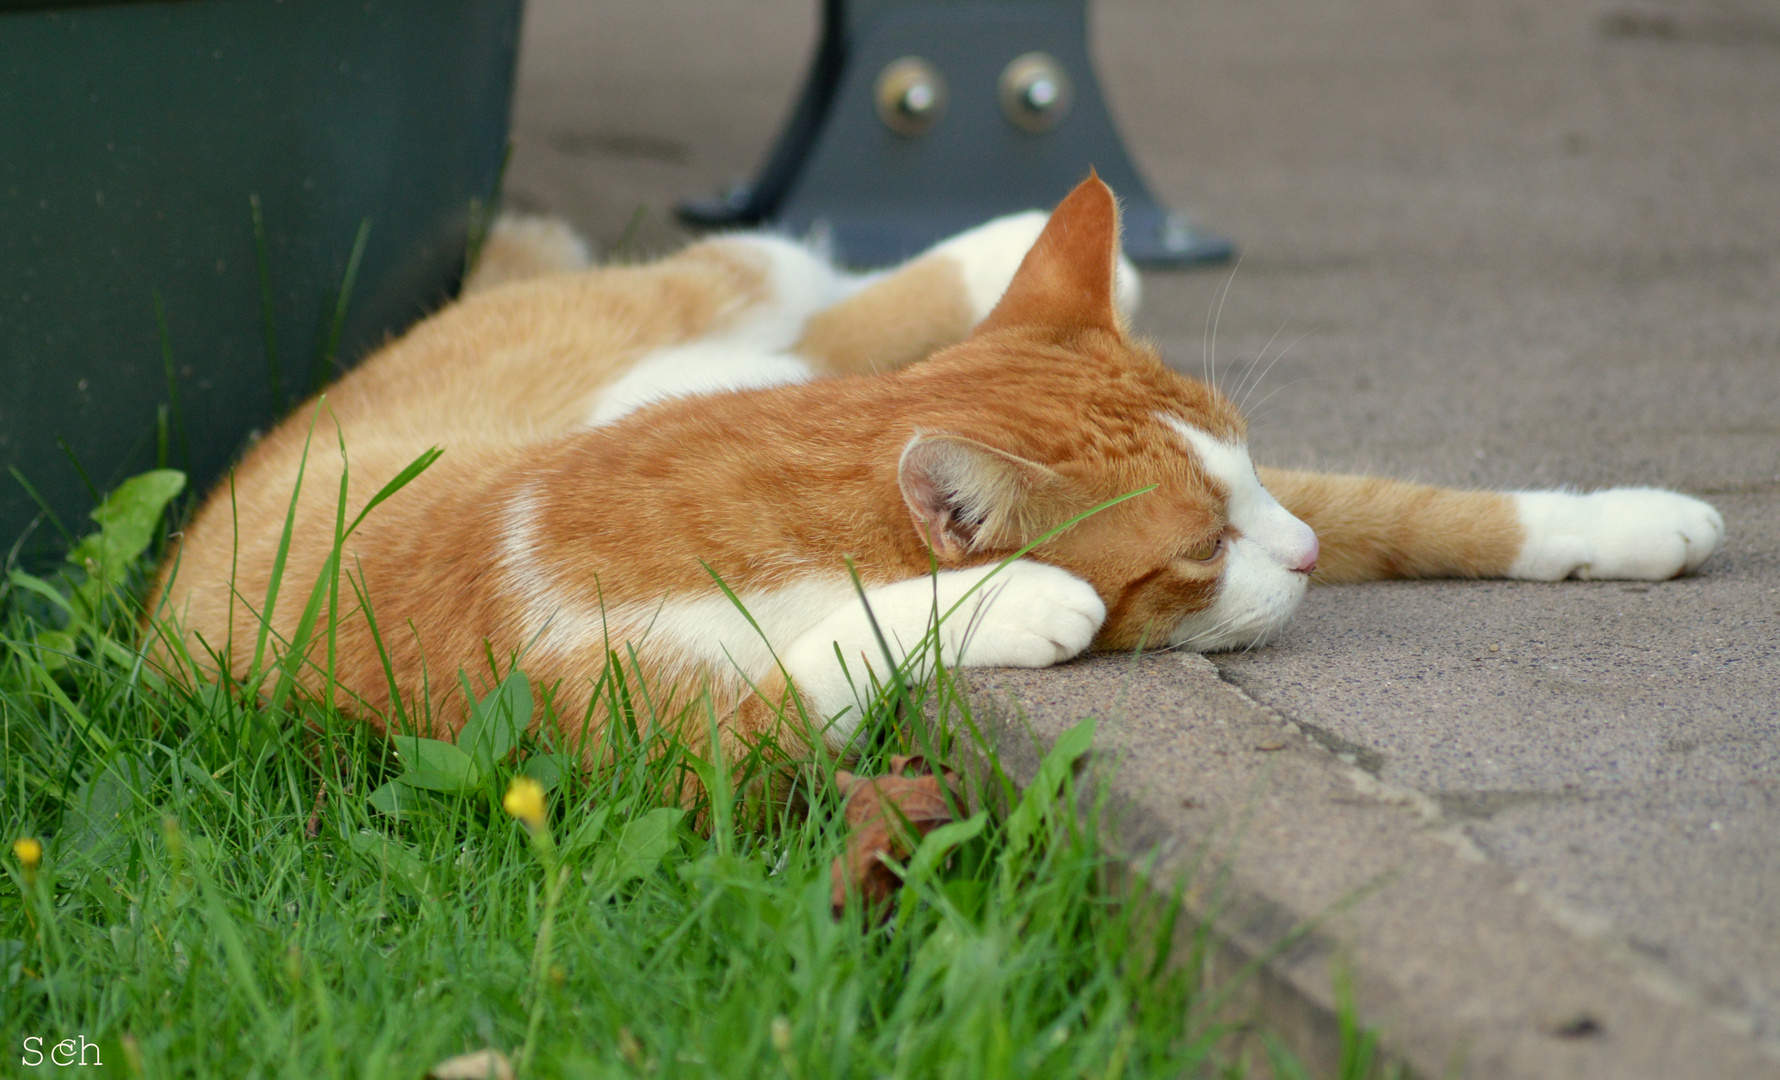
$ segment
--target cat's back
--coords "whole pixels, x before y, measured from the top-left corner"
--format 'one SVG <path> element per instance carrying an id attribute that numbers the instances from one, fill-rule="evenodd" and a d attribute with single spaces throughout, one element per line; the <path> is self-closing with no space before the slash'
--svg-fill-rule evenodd
<path id="1" fill-rule="evenodd" d="M 610 266 L 533 278 L 477 292 L 444 308 L 380 350 L 326 391 L 327 406 L 349 435 L 445 440 L 484 439 L 508 440 L 555 436 L 585 423 L 598 390 L 642 355 L 712 335 L 765 290 L 764 272 L 744 250 L 718 243 L 697 245 L 658 263 L 636 266 Z M 288 438 L 305 426 L 300 409 L 281 431 Z"/>
<path id="2" fill-rule="evenodd" d="M 478 291 L 440 310 L 379 350 L 252 446 L 196 513 L 163 571 L 166 599 L 189 628 L 211 631 L 253 622 L 238 606 L 241 595 L 264 596 L 288 519 L 294 517 L 287 569 L 291 581 L 312 582 L 332 545 L 344 473 L 348 521 L 389 481 L 432 447 L 444 451 L 441 460 L 377 512 L 376 533 L 402 532 L 543 443 L 584 426 L 602 387 L 642 356 L 717 333 L 769 287 L 766 270 L 745 249 L 719 242 L 696 245 L 657 263 L 554 274 Z"/>

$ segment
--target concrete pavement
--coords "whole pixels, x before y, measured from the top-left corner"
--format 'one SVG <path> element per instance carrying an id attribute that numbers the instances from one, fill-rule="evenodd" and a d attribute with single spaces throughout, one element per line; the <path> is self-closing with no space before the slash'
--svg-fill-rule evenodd
<path id="1" fill-rule="evenodd" d="M 1728 0 L 1618 6 L 1609 0 L 1186 4 L 1162 0 L 1096 0 L 1095 51 L 1112 108 L 1158 196 L 1236 238 L 1244 254 L 1217 321 L 1216 370 L 1234 382 L 1256 356 L 1267 371 L 1248 400 L 1255 457 L 1270 464 L 1380 473 L 1467 487 L 1660 484 L 1709 498 L 1726 515 L 1728 546 L 1695 577 L 1665 584 L 1432 582 L 1315 590 L 1282 641 L 1256 652 L 1200 660 L 1090 661 L 1046 673 L 984 676 L 985 707 L 1022 706 L 1040 735 L 1092 710 L 1125 758 L 1113 782 L 1138 813 L 1127 841 L 1169 839 L 1182 851 L 1216 833 L 1218 813 L 1161 812 L 1154 800 L 1268 807 L 1231 861 L 1238 893 L 1270 914 L 1249 924 L 1220 915 L 1238 954 L 1394 866 L 1396 875 L 1323 930 L 1326 952 L 1273 965 L 1270 1002 L 1309 1050 L 1328 1035 L 1328 954 L 1351 955 L 1364 1009 L 1402 1059 L 1433 1076 L 1457 1059 L 1470 1076 L 1780 1076 L 1780 433 L 1780 6 Z M 508 198 L 568 215 L 609 250 L 661 251 L 680 241 L 668 206 L 753 171 L 789 105 L 816 28 L 814 2 L 532 0 L 527 17 Z M 1228 271 L 1149 275 L 1140 326 L 1186 371 L 1202 369 L 1207 322 Z M 1204 717 L 1286 730 L 1281 750 L 1244 750 Z"/>

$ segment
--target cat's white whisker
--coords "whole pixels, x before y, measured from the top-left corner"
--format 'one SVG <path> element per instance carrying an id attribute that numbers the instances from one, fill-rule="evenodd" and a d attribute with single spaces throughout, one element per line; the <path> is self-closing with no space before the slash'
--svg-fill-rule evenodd
<path id="1" fill-rule="evenodd" d="M 1312 331 L 1306 331 L 1284 348 L 1280 352 L 1241 393 L 1237 405 L 1238 411 L 1246 412 L 1246 400 L 1257 390 L 1275 365 L 1286 357 L 1295 347 L 1309 336 Z M 1273 343 L 1270 337 L 1269 346 Z M 1280 332 L 1276 330 L 1275 336 Z M 1262 403 L 1268 400 L 1264 398 Z"/>
<path id="2" fill-rule="evenodd" d="M 1244 368 L 1242 376 L 1238 382 L 1236 390 L 1229 395 L 1237 401 L 1237 411 L 1242 412 L 1242 402 L 1252 388 L 1250 379 L 1265 358 L 1279 334 L 1283 332 L 1284 324 L 1283 321 L 1276 329 L 1263 347 Z"/>
<path id="3" fill-rule="evenodd" d="M 1262 410 L 1271 399 L 1282 391 L 1300 383 L 1314 380 L 1318 376 L 1306 375 L 1282 384 L 1269 393 L 1250 410 L 1244 411 L 1250 426 L 1257 426 L 1266 414 Z"/>
<path id="4" fill-rule="evenodd" d="M 1218 389 L 1217 383 L 1215 361 L 1217 333 L 1223 307 L 1242 261 L 1240 253 L 1220 289 L 1215 295 L 1215 310 L 1211 315 L 1207 332 L 1208 336 L 1205 345 L 1204 367 L 1206 374 L 1206 381 L 1214 390 Z"/>

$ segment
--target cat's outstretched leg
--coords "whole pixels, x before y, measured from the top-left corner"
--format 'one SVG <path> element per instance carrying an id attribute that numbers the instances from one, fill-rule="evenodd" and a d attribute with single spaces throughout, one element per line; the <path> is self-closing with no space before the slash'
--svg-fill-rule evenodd
<path id="1" fill-rule="evenodd" d="M 1289 511 L 1312 527 L 1322 546 L 1315 580 L 1336 583 L 1396 578 L 1495 577 L 1549 581 L 1567 578 L 1661 580 L 1697 569 L 1721 544 L 1725 531 L 1721 515 L 1708 503 L 1672 492 L 1648 488 L 1624 488 L 1588 493 L 1553 491 L 1510 493 L 1451 490 L 1374 477 L 1333 475 L 1260 468 L 1260 480 Z"/>

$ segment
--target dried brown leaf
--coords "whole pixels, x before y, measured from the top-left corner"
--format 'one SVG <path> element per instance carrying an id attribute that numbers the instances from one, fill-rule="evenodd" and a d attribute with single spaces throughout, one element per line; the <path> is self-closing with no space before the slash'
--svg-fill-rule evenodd
<path id="1" fill-rule="evenodd" d="M 844 798 L 844 819 L 851 828 L 844 854 L 833 862 L 831 869 L 833 914 L 841 916 L 849 888 L 856 888 L 870 911 L 901 888 L 901 881 L 884 861 L 886 857 L 905 863 L 925 835 L 954 818 L 947 802 L 947 786 L 958 778 L 950 770 L 937 777 L 924 757 L 916 755 L 893 757 L 891 776 L 863 777 L 842 771 L 835 776 Z"/>

